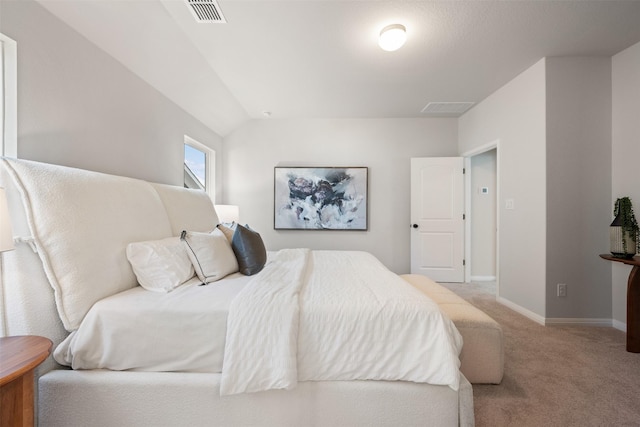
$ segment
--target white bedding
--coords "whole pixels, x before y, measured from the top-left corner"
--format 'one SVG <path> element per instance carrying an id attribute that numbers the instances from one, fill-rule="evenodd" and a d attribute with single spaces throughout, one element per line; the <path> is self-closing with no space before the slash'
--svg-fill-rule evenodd
<path id="1" fill-rule="evenodd" d="M 226 332 L 226 321 L 230 302 L 251 278 L 237 273 L 218 282 L 205 286 L 199 286 L 200 282 L 197 277 L 169 293 L 150 292 L 139 286 L 104 299 L 95 304 L 84 319 L 79 329 L 71 333 L 54 351 L 54 358 L 60 364 L 70 366 L 74 369 L 100 369 L 123 370 L 201 372 L 221 373 Z"/>
<path id="2" fill-rule="evenodd" d="M 279 251 L 271 255 L 262 273 L 249 277 L 236 274 L 208 286 L 197 286 L 197 282 L 184 285 L 167 294 L 150 292 L 138 287 L 104 299 L 94 305 L 81 324 L 53 353 L 56 360 L 75 369 L 94 369 L 202 372 L 222 372 L 221 394 L 295 387 L 297 381 L 318 380 L 400 380 L 447 385 L 457 391 L 459 383 L 459 353 L 462 346 L 462 338 L 450 320 L 442 315 L 436 304 L 385 267 L 373 256 L 365 252 L 309 251 L 297 249 Z M 289 264 L 290 270 L 279 270 L 281 264 Z"/>
<path id="3" fill-rule="evenodd" d="M 303 250 L 280 251 L 265 271 L 281 262 L 291 265 L 295 272 L 287 283 L 282 285 L 277 274 L 260 275 L 246 286 L 237 296 L 230 307 L 221 388 L 222 395 L 277 389 L 295 388 L 296 381 L 349 380 L 399 380 L 446 385 L 457 391 L 459 386 L 459 356 L 463 340 L 452 322 L 441 313 L 437 304 L 390 271 L 367 252 L 313 251 L 308 257 Z M 279 304 L 264 304 L 276 299 Z"/>
<path id="4" fill-rule="evenodd" d="M 245 287 L 236 297 L 230 306 L 227 324 L 227 334 L 220 392 L 223 395 L 278 389 L 293 389 L 297 383 L 297 352 L 299 313 L 299 295 L 308 271 L 311 275 L 314 269 L 308 265 L 310 251 L 306 249 L 285 249 L 276 253 L 260 274 L 250 282 Z"/>

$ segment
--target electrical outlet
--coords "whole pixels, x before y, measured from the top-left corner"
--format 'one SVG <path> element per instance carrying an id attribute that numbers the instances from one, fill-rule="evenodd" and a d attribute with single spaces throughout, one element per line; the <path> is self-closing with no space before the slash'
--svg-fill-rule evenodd
<path id="1" fill-rule="evenodd" d="M 565 284 L 559 283 L 561 284 L 557 284 L 557 296 L 560 297 L 566 297 L 567 295 L 567 285 Z"/>

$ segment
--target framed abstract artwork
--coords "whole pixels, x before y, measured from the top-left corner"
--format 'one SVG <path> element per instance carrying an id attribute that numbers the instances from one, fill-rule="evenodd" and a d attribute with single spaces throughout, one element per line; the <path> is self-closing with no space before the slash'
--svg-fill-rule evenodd
<path id="1" fill-rule="evenodd" d="M 368 224 L 368 167 L 275 167 L 274 176 L 274 228 L 282 230 L 367 230 Z"/>

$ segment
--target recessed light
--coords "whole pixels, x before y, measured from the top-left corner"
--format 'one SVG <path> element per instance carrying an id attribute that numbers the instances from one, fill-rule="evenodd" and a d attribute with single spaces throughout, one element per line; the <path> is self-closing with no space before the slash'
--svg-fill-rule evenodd
<path id="1" fill-rule="evenodd" d="M 398 49 L 403 46 L 406 40 L 406 29 L 404 25 L 398 24 L 393 24 L 385 27 L 380 31 L 379 39 L 378 43 L 381 48 L 386 51 L 394 51 Z"/>

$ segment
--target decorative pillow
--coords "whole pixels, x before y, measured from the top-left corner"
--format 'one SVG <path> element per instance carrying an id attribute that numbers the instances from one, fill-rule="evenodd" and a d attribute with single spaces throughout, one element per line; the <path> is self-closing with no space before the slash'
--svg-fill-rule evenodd
<path id="1" fill-rule="evenodd" d="M 261 238 L 260 234 L 246 226 L 238 225 L 235 228 L 231 245 L 239 266 L 239 271 L 243 274 L 248 276 L 253 275 L 261 271 L 265 264 L 267 259 L 267 255 L 263 240 Z"/>
<path id="2" fill-rule="evenodd" d="M 221 230 L 227 239 L 230 244 L 232 243 L 233 235 L 235 231 L 237 224 L 234 222 L 230 223 L 222 223 L 217 225 L 217 228 Z"/>
<path id="3" fill-rule="evenodd" d="M 230 244 L 224 234 L 217 228 L 210 233 L 206 233 L 183 231 L 180 238 L 187 250 L 186 251 L 198 277 L 205 284 L 216 281 L 230 274 L 238 271 L 238 263 Z"/>
<path id="4" fill-rule="evenodd" d="M 194 269 L 183 245 L 178 237 L 173 237 L 160 240 L 131 243 L 127 245 L 126 254 L 140 285 L 147 290 L 161 292 L 170 292 L 194 276 Z"/>

